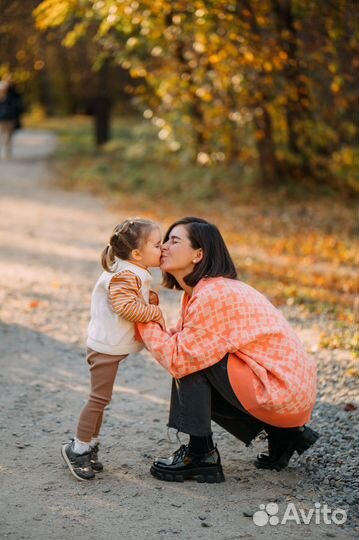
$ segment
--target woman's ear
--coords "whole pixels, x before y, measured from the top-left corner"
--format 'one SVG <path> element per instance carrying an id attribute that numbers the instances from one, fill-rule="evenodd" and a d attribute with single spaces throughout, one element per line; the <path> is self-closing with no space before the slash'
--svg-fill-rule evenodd
<path id="1" fill-rule="evenodd" d="M 202 248 L 201 248 L 197 250 L 197 253 L 192 262 L 196 264 L 200 262 L 203 258 L 203 252 Z"/>

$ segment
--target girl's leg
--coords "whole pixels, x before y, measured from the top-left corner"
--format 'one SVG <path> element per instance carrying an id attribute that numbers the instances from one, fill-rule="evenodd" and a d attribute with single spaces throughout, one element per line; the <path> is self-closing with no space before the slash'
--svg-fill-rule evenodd
<path id="1" fill-rule="evenodd" d="M 124 359 L 127 355 L 111 355 L 99 353 L 89 350 L 87 360 L 90 366 L 91 389 L 88 401 L 81 411 L 77 426 L 76 437 L 79 440 L 86 443 L 90 443 L 92 438 L 97 437 L 102 423 L 104 407 L 110 402 L 119 362 Z"/>
<path id="2" fill-rule="evenodd" d="M 90 444 L 95 432 L 97 436 L 102 420 L 104 407 L 108 404 L 111 399 L 114 383 L 118 368 L 118 364 L 126 356 L 118 356 L 101 354 L 91 350 L 88 350 L 87 360 L 90 366 L 91 384 L 91 392 L 87 403 L 81 412 L 78 423 L 76 436 L 75 440 L 63 445 L 61 451 L 64 460 L 73 475 L 79 480 L 90 480 L 94 478 L 94 471 L 101 471 L 103 468 L 102 464 L 97 460 L 97 453 L 98 447 L 92 449 Z"/>
<path id="3" fill-rule="evenodd" d="M 101 415 L 99 415 L 95 429 L 93 433 L 92 438 L 94 439 L 98 438 L 103 421 L 104 414 L 104 410 Z"/>

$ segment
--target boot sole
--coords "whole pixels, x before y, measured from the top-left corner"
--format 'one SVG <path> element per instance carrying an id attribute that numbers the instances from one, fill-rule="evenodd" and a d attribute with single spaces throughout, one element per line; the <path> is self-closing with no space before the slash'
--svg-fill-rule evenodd
<path id="1" fill-rule="evenodd" d="M 225 481 L 225 479 L 222 468 L 204 468 L 194 469 L 190 471 L 175 472 L 163 471 L 159 469 L 152 466 L 150 470 L 151 474 L 156 478 L 163 481 L 174 482 L 183 482 L 186 480 L 194 479 L 199 483 L 220 483 Z"/>
<path id="2" fill-rule="evenodd" d="M 296 450 L 298 455 L 301 455 L 313 445 L 314 445 L 319 437 L 319 433 L 309 428 L 305 428 L 305 429 L 293 444 L 294 448 L 293 447 L 288 449 L 290 455 L 285 456 L 281 456 L 277 461 L 273 461 L 270 457 L 266 455 L 262 455 L 258 456 L 255 462 L 256 469 L 264 469 L 280 471 L 288 465 L 290 459 Z"/>
<path id="3" fill-rule="evenodd" d="M 75 472 L 73 467 L 68 457 L 66 452 L 66 448 L 67 444 L 64 444 L 61 449 L 61 454 L 71 473 L 77 480 L 82 481 L 88 481 L 93 480 L 94 477 L 88 478 L 84 478 L 80 476 Z"/>

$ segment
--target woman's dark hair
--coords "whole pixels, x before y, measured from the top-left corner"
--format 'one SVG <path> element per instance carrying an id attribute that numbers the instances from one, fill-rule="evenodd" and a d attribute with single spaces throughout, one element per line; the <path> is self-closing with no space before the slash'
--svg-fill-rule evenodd
<path id="1" fill-rule="evenodd" d="M 237 272 L 235 266 L 220 232 L 216 226 L 203 219 L 195 217 L 184 217 L 171 225 L 164 237 L 164 244 L 169 238 L 170 234 L 175 226 L 182 225 L 186 228 L 189 240 L 193 249 L 197 249 L 201 248 L 203 252 L 203 257 L 201 261 L 195 265 L 194 271 L 184 278 L 184 282 L 189 286 L 194 287 L 203 277 L 224 277 L 233 279 L 237 279 Z M 163 286 L 170 289 L 182 290 L 176 279 L 169 273 L 163 271 Z"/>

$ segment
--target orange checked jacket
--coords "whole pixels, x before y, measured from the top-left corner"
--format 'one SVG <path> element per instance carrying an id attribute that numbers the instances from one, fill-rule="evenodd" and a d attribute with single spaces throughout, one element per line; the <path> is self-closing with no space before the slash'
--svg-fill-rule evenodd
<path id="1" fill-rule="evenodd" d="M 180 321 L 176 333 L 169 335 L 155 322 L 137 324 L 139 332 L 147 348 L 159 363 L 168 370 L 173 377 L 180 378 L 218 363 L 228 352 L 228 374 L 231 385 L 239 400 L 249 413 L 265 422 L 278 427 L 296 427 L 309 422 L 316 398 L 316 362 L 306 352 L 298 337 L 282 314 L 259 292 L 241 281 L 219 277 L 215 278 L 203 278 L 194 288 L 191 296 L 184 294 Z"/>

